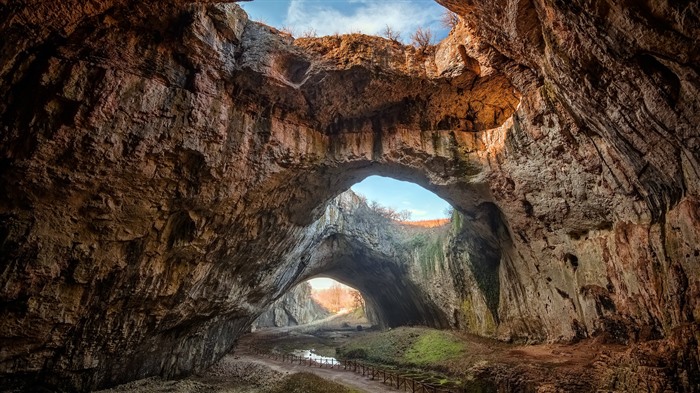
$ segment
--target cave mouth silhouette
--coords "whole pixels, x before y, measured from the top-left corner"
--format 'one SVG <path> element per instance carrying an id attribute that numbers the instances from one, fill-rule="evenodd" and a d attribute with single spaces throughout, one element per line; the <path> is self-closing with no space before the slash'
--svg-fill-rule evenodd
<path id="1" fill-rule="evenodd" d="M 283 328 L 297 326 L 311 326 L 321 324 L 328 324 L 339 327 L 355 326 L 361 324 L 370 327 L 369 321 L 366 317 L 366 306 L 363 295 L 356 289 L 329 278 L 316 277 L 300 283 L 289 290 L 269 305 L 256 319 L 253 323 L 252 330 L 272 328 Z"/>
<path id="2" fill-rule="evenodd" d="M 379 2 L 337 1 L 328 2 L 298 1 L 286 7 L 284 2 L 275 7 L 271 7 L 263 2 L 242 2 L 238 5 L 247 13 L 252 20 L 274 27 L 297 38 L 321 37 L 339 34 L 350 34 L 357 33 L 378 36 L 393 39 L 407 44 L 411 42 L 412 34 L 419 28 L 430 31 L 434 42 L 444 39 L 448 35 L 449 27 L 445 22 L 446 8 L 436 2 L 426 2 L 422 0 L 381 1 Z M 376 18 L 376 15 L 383 15 L 381 19 Z"/>
<path id="3" fill-rule="evenodd" d="M 438 328 L 449 328 L 457 326 L 452 310 L 446 310 L 434 301 L 425 281 L 425 266 L 416 259 L 436 250 L 446 254 L 450 235 L 471 245 L 465 249 L 471 261 L 485 272 L 484 287 L 499 288 L 498 267 L 501 253 L 499 233 L 502 226 L 500 211 L 491 203 L 483 202 L 477 205 L 463 204 L 455 207 L 436 195 L 443 194 L 459 197 L 470 194 L 469 186 L 464 184 L 431 184 L 423 170 L 385 163 L 374 163 L 360 168 L 340 168 L 337 178 L 327 171 L 321 176 L 304 175 L 309 181 L 297 183 L 308 185 L 330 175 L 335 187 L 322 189 L 329 194 L 327 203 L 320 204 L 318 196 L 303 202 L 314 207 L 303 210 L 307 213 L 317 211 L 313 221 L 304 225 L 316 228 L 313 243 L 300 255 L 300 260 L 293 278 L 286 287 L 277 292 L 276 299 L 290 288 L 313 277 L 328 277 L 360 290 L 366 300 L 368 320 L 380 327 L 393 327 L 409 325 L 420 325 Z M 386 209 L 354 193 L 351 186 L 376 176 L 383 176 L 412 183 L 411 187 L 420 189 L 436 201 L 443 203 L 437 210 L 442 212 L 443 218 L 434 222 L 410 221 L 395 216 L 394 212 L 387 214 Z M 460 260 L 443 257 L 439 260 L 441 272 L 460 272 L 465 268 Z M 489 292 L 488 308 L 496 320 L 499 293 L 497 289 Z M 452 217 L 458 217 L 459 228 L 454 229 L 451 219 L 444 218 L 447 209 Z M 471 198 L 457 198 L 457 201 L 471 203 L 476 200 L 472 192 Z M 419 247 L 424 253 L 412 254 L 413 247 Z M 412 241 L 418 232 L 421 238 L 418 242 Z M 441 233 L 442 241 L 432 235 Z M 447 273 L 445 280 L 453 281 Z M 434 195 L 428 188 L 436 190 Z"/>

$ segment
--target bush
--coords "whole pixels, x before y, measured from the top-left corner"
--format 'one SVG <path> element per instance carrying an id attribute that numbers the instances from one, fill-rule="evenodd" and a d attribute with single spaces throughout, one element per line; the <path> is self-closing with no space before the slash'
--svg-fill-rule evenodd
<path id="1" fill-rule="evenodd" d="M 412 44 L 418 48 L 424 50 L 428 48 L 433 45 L 434 36 L 430 28 L 424 28 L 419 27 L 413 35 L 411 36 Z"/>
<path id="2" fill-rule="evenodd" d="M 395 42 L 399 42 L 401 38 L 400 32 L 394 30 L 391 26 L 387 25 L 386 26 L 383 32 L 383 36 L 386 38 Z"/>
<path id="3" fill-rule="evenodd" d="M 363 348 L 356 348 L 348 351 L 342 354 L 342 357 L 348 359 L 367 359 L 368 355 L 367 351 Z"/>
<path id="4" fill-rule="evenodd" d="M 455 13 L 451 11 L 447 10 L 445 10 L 442 15 L 441 20 L 441 25 L 446 28 L 448 29 L 452 29 L 458 25 L 460 21 L 460 17 Z"/>

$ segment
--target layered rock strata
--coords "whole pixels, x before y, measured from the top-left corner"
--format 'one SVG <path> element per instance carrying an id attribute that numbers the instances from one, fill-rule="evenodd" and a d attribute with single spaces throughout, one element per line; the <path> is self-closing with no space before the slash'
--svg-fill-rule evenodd
<path id="1" fill-rule="evenodd" d="M 388 324 L 418 321 L 511 340 L 568 341 L 597 335 L 642 349 L 664 348 L 667 386 L 690 392 L 698 383 L 698 320 L 700 309 L 699 143 L 698 8 L 694 2 L 591 3 L 518 0 L 439 0 L 463 17 L 463 23 L 433 51 L 422 51 L 384 40 L 357 35 L 297 40 L 249 20 L 237 6 L 196 4 L 184 1 L 143 2 L 98 0 L 85 4 L 29 1 L 0 5 L 0 95 L 0 305 L 0 371 L 5 382 L 32 380 L 84 390 L 156 374 L 171 376 L 200 371 L 227 352 L 263 309 L 306 276 L 324 270 L 344 274 L 365 269 L 359 261 L 381 261 L 385 280 L 403 278 L 390 270 L 402 257 L 380 242 L 366 244 L 353 221 L 330 219 L 329 200 L 369 173 L 418 182 L 452 203 L 460 213 L 460 229 L 447 238 L 442 252 L 430 251 L 432 240 L 411 246 L 415 256 L 398 262 L 441 261 L 425 267 L 425 279 L 394 285 L 414 303 L 399 303 L 404 311 L 382 316 Z M 322 256 L 355 249 L 335 265 Z M 641 379 L 638 367 L 625 380 Z"/>

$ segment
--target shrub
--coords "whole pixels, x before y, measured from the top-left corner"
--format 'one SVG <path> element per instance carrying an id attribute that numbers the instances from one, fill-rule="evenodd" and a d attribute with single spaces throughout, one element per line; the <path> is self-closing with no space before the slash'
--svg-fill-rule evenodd
<path id="1" fill-rule="evenodd" d="M 382 33 L 384 37 L 395 42 L 399 42 L 401 38 L 400 32 L 394 30 L 391 26 L 387 25 L 386 26 Z"/>
<path id="2" fill-rule="evenodd" d="M 424 28 L 419 27 L 413 35 L 411 36 L 412 44 L 418 48 L 424 50 L 428 48 L 433 45 L 434 36 L 430 28 Z"/>
<path id="3" fill-rule="evenodd" d="M 451 11 L 447 10 L 445 10 L 442 15 L 441 18 L 441 25 L 444 27 L 448 29 L 452 29 L 458 25 L 460 21 L 460 19 L 459 15 Z"/>

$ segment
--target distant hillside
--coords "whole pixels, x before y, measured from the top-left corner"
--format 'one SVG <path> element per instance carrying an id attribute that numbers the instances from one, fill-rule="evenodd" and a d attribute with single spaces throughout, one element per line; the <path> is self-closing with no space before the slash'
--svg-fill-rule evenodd
<path id="1" fill-rule="evenodd" d="M 451 220 L 448 218 L 444 218 L 440 219 L 427 220 L 409 221 L 401 221 L 400 223 L 404 225 L 423 227 L 429 228 L 442 226 L 448 224 Z"/>

